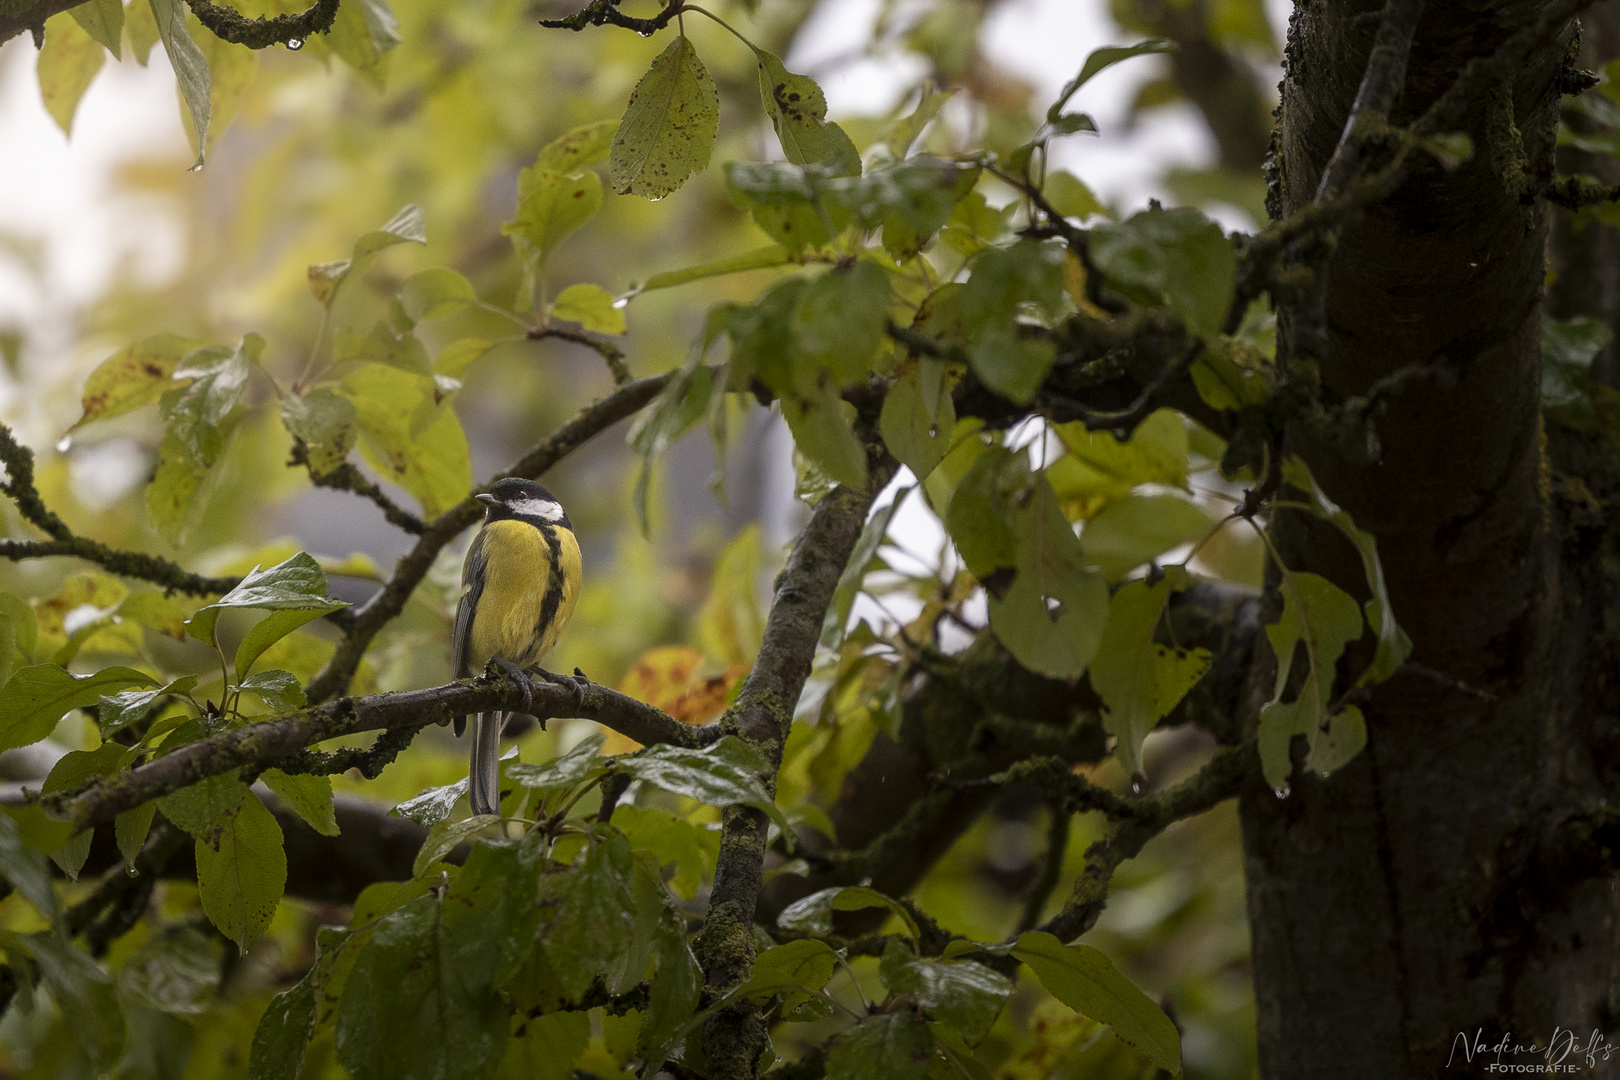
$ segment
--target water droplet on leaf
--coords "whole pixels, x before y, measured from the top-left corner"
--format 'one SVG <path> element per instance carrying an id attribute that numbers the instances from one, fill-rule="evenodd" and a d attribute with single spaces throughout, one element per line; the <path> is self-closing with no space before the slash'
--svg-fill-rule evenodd
<path id="1" fill-rule="evenodd" d="M 1274 789 L 1274 794 L 1279 800 L 1286 799 L 1291 795 L 1291 787 L 1285 783 Z"/>
<path id="2" fill-rule="evenodd" d="M 66 453 L 72 448 L 73 438 L 69 435 L 65 435 L 55 443 L 55 450 L 59 453 Z"/>
<path id="3" fill-rule="evenodd" d="M 1140 795 L 1147 790 L 1149 783 L 1148 778 L 1142 772 L 1136 772 L 1131 776 L 1130 783 L 1131 789 L 1133 794 Z"/>
<path id="4" fill-rule="evenodd" d="M 928 431 L 930 439 L 939 437 L 939 430 L 937 424 L 930 424 Z"/>
<path id="5" fill-rule="evenodd" d="M 291 51 L 299 51 L 304 45 L 304 40 L 300 38 L 291 38 L 286 43 L 287 49 Z"/>

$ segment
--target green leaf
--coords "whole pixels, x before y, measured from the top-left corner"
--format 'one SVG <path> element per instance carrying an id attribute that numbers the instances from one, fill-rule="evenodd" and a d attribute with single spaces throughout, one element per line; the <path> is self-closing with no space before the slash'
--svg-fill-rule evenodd
<path id="1" fill-rule="evenodd" d="M 0 878 L 21 895 L 45 918 L 56 924 L 59 918 L 59 911 L 52 885 L 49 867 L 41 854 L 25 846 L 17 823 L 10 815 L 0 814 Z"/>
<path id="2" fill-rule="evenodd" d="M 926 1024 L 910 1013 L 900 1012 L 870 1017 L 840 1036 L 827 1055 L 825 1077 L 829 1080 L 870 1080 L 880 1077 L 884 1080 L 926 1080 L 929 1065 L 936 1055 L 933 1037 Z"/>
<path id="3" fill-rule="evenodd" d="M 120 0 L 92 0 L 69 10 L 69 14 L 94 40 L 101 44 L 117 59 L 121 59 L 121 39 L 124 22 L 124 9 Z"/>
<path id="4" fill-rule="evenodd" d="M 331 50 L 376 89 L 381 91 L 385 84 L 388 52 L 401 40 L 398 24 L 386 0 L 342 0 L 332 27 L 325 39 Z"/>
<path id="5" fill-rule="evenodd" d="M 1137 485 L 1149 483 L 1184 488 L 1188 477 L 1189 443 L 1186 425 L 1179 413 L 1169 409 L 1159 409 L 1137 426 L 1127 441 L 1121 442 L 1106 430 L 1088 431 L 1082 423 L 1062 424 L 1054 428 L 1069 451 L 1046 471 L 1049 479 L 1070 516 L 1089 517 L 1105 505 L 1130 493 Z"/>
<path id="6" fill-rule="evenodd" d="M 1002 446 L 986 447 L 965 471 L 950 499 L 945 518 L 948 531 L 968 569 L 982 581 L 1001 568 L 1016 567 L 1019 553 L 1020 505 L 1027 502 L 1033 481 L 1026 458 Z"/>
<path id="7" fill-rule="evenodd" d="M 958 296 L 960 319 L 969 336 L 968 354 L 974 371 L 989 388 L 1018 405 L 1028 404 L 1043 383 L 1055 354 L 1050 342 L 1031 339 L 1019 332 L 1017 318 L 1020 305 L 1028 301 L 1049 312 L 1057 310 L 1062 294 L 1061 252 L 1032 241 L 1022 241 L 1008 248 L 989 248 L 974 262 L 972 274 Z"/>
<path id="8" fill-rule="evenodd" d="M 649 874 L 643 867 L 643 860 L 638 860 L 637 890 L 650 891 L 658 916 L 657 928 L 653 933 L 652 948 L 655 970 L 649 989 L 648 1003 L 637 1038 L 638 1047 L 645 1051 L 664 1047 L 696 1012 L 701 1000 L 703 973 L 687 941 L 684 919 L 670 902 L 654 863 Z M 649 1074 L 664 1063 L 658 1060 Z"/>
<path id="9" fill-rule="evenodd" d="M 418 501 L 425 517 L 434 519 L 464 499 L 472 485 L 471 461 L 465 432 L 453 408 L 444 406 L 441 392 L 433 378 L 377 364 L 369 364 L 343 378 L 339 391 L 354 404 L 362 434 L 361 450 L 366 461 L 387 479 L 400 484 Z"/>
<path id="10" fill-rule="evenodd" d="M 780 399 L 781 410 L 800 452 L 819 466 L 835 481 L 854 490 L 864 490 L 869 480 L 865 450 L 853 429 L 851 419 L 854 410 L 839 395 L 830 375 L 823 374 L 820 380 L 808 386 L 802 385 Z"/>
<path id="11" fill-rule="evenodd" d="M 826 121 L 827 103 L 820 86 L 810 77 L 788 73 L 781 59 L 771 52 L 755 48 L 759 71 L 759 85 L 766 112 L 772 122 L 787 160 L 800 165 L 822 163 L 839 175 L 860 175 L 861 166 L 859 153 L 847 134 L 837 124 Z"/>
<path id="12" fill-rule="evenodd" d="M 286 712 L 301 708 L 306 704 L 306 697 L 298 677 L 287 671 L 273 669 L 252 675 L 239 684 L 239 688 L 257 696 L 274 712 Z"/>
<path id="13" fill-rule="evenodd" d="M 1181 1052 L 1178 1031 L 1161 1009 L 1115 968 L 1111 960 L 1098 949 L 1085 945 L 1066 946 L 1048 932 L 1032 931 L 1022 935 L 1011 951 L 1014 957 L 1029 965 L 1049 993 L 1076 1011 L 1111 1028 L 1117 1036 L 1148 1054 L 1157 1066 L 1173 1073 L 1181 1072 Z"/>
<path id="14" fill-rule="evenodd" d="M 953 398 L 943 389 L 945 366 L 941 361 L 929 359 L 909 359 L 902 362 L 886 395 L 880 417 L 880 431 L 888 450 L 920 480 L 925 479 L 948 451 L 956 417 Z M 928 406 L 928 395 L 923 388 L 925 379 L 933 384 L 937 408 L 931 411 Z"/>
<path id="15" fill-rule="evenodd" d="M 329 308 L 347 280 L 364 272 L 377 252 L 400 243 L 426 244 L 425 215 L 419 205 L 407 204 L 379 228 L 363 234 L 354 244 L 350 258 L 327 263 L 311 265 L 308 269 L 308 282 L 312 293 L 318 302 Z M 340 8 L 338 21 L 343 22 L 346 9 L 351 9 L 351 4 L 345 2 Z M 362 0 L 366 3 L 383 4 L 383 0 Z"/>
<path id="16" fill-rule="evenodd" d="M 296 1080 L 303 1062 L 307 1045 L 314 1031 L 318 1005 L 326 1009 L 326 994 L 345 946 L 352 940 L 351 932 L 323 927 L 316 935 L 316 958 L 303 978 L 291 988 L 273 997 L 260 1018 L 250 1045 L 248 1080 Z"/>
<path id="17" fill-rule="evenodd" d="M 1174 42 L 1165 38 L 1149 38 L 1132 46 L 1109 46 L 1094 50 L 1089 54 L 1077 76 L 1065 85 L 1059 96 L 1047 112 L 1047 123 L 1055 123 L 1060 121 L 1063 109 L 1076 92 L 1098 73 L 1118 63 L 1138 56 L 1173 51 L 1176 47 Z"/>
<path id="18" fill-rule="evenodd" d="M 1312 742 L 1305 766 L 1325 778 L 1351 760 L 1364 749 L 1367 739 L 1366 723 L 1361 710 L 1355 706 L 1347 706 L 1332 715 L 1327 730 L 1318 732 Z"/>
<path id="19" fill-rule="evenodd" d="M 149 520 L 157 531 L 172 543 L 178 543 L 185 531 L 186 523 L 197 508 L 198 495 L 209 467 L 193 457 L 179 438 L 170 433 L 163 439 L 153 480 L 147 487 L 146 502 Z"/>
<path id="20" fill-rule="evenodd" d="M 157 804 L 169 821 L 198 840 L 212 839 L 229 824 L 248 794 L 248 788 L 233 771 L 211 776 L 160 798 Z"/>
<path id="21" fill-rule="evenodd" d="M 613 814 L 612 823 L 626 835 L 636 852 L 647 851 L 655 854 L 666 868 L 672 863 L 676 869 L 668 884 L 682 899 L 692 899 L 707 876 L 712 876 L 718 853 L 719 836 L 717 832 L 660 808 L 620 805 Z"/>
<path id="22" fill-rule="evenodd" d="M 36 649 L 38 636 L 38 621 L 33 609 L 26 601 L 12 593 L 0 592 L 0 674 L 8 680 L 20 664 L 30 663 Z"/>
<path id="23" fill-rule="evenodd" d="M 1132 495 L 1109 503 L 1087 521 L 1082 536 L 1086 561 L 1101 568 L 1108 577 L 1116 580 L 1143 563 L 1183 544 L 1194 542 L 1207 535 L 1213 525 L 1206 512 L 1192 502 L 1174 495 Z"/>
<path id="24" fill-rule="evenodd" d="M 902 904 L 870 887 L 862 886 L 826 888 L 791 904 L 778 915 L 777 924 L 783 930 L 817 936 L 826 936 L 833 931 L 833 912 L 861 910 L 876 907 L 886 908 L 900 919 L 909 934 L 914 938 L 920 936 L 920 931 L 912 915 Z"/>
<path id="25" fill-rule="evenodd" d="M 459 311 L 465 304 L 477 301 L 476 291 L 463 275 L 451 269 L 440 267 L 420 271 L 406 280 L 399 294 L 400 303 L 412 321 L 441 318 Z"/>
<path id="26" fill-rule="evenodd" d="M 124 963 L 118 974 L 118 985 L 121 993 L 152 1008 L 177 1016 L 196 1016 L 205 1013 L 213 1003 L 221 978 L 222 949 L 216 938 L 195 926 L 170 926 L 156 929 Z"/>
<path id="27" fill-rule="evenodd" d="M 838 961 L 838 954 L 824 942 L 806 938 L 765 950 L 755 958 L 750 978 L 737 992 L 738 996 L 762 998 L 793 990 L 820 991 L 831 978 Z"/>
<path id="28" fill-rule="evenodd" d="M 491 350 L 498 343 L 483 339 L 469 338 L 455 341 L 445 347 L 433 363 L 434 374 L 461 379 L 470 365 Z"/>
<path id="29" fill-rule="evenodd" d="M 958 1032 L 968 1043 L 976 1043 L 986 1035 L 1013 989 L 1011 980 L 975 961 L 942 961 L 918 959 L 908 946 L 891 939 L 885 947 L 879 972 L 886 988 L 893 994 L 911 994 L 918 1003 Z"/>
<path id="30" fill-rule="evenodd" d="M 509 1042 L 496 1080 L 572 1080 L 577 1075 L 573 1065 L 590 1042 L 590 1018 L 587 1012 L 563 1011 L 522 1020 Z"/>
<path id="31" fill-rule="evenodd" d="M 260 776 L 266 786 L 315 831 L 323 836 L 337 836 L 340 832 L 336 819 L 331 781 L 327 776 L 304 774 L 287 774 L 278 769 L 268 769 Z"/>
<path id="32" fill-rule="evenodd" d="M 1316 482 L 1305 462 L 1297 457 L 1289 457 L 1283 464 L 1284 479 L 1307 494 L 1313 513 L 1334 524 L 1355 546 L 1362 560 L 1364 572 L 1371 598 L 1365 605 L 1366 622 L 1377 633 L 1378 641 L 1372 661 L 1356 682 L 1359 687 L 1387 680 L 1403 665 L 1412 650 L 1412 641 L 1396 621 L 1375 538 L 1372 533 L 1355 525 L 1349 514 L 1332 502 Z"/>
<path id="33" fill-rule="evenodd" d="M 339 331 L 333 342 L 333 355 L 336 362 L 352 367 L 369 363 L 383 364 L 417 376 L 427 377 L 432 374 L 432 365 L 424 346 L 411 329 L 380 319 L 366 335 L 350 330 Z"/>
<path id="34" fill-rule="evenodd" d="M 631 295 L 675 286 L 709 278 L 758 269 L 772 268 L 784 265 L 791 261 L 791 253 L 779 244 L 770 244 L 738 255 L 677 270 L 654 274 L 642 285 L 631 290 Z"/>
<path id="35" fill-rule="evenodd" d="M 507 1040 L 507 1013 L 486 972 L 469 972 L 457 959 L 469 942 L 464 932 L 472 928 L 466 920 L 454 924 L 448 916 L 449 902 L 431 894 L 419 897 L 381 919 L 349 975 L 336 1014 L 337 1059 L 356 1080 L 470 1080 L 487 1076 L 499 1063 Z"/>
<path id="36" fill-rule="evenodd" d="M 476 815 L 459 821 L 439 820 L 430 827 L 428 835 L 413 861 L 413 875 L 419 877 L 427 873 L 432 866 L 473 835 L 499 821 L 498 815 Z"/>
<path id="37" fill-rule="evenodd" d="M 871 261 L 859 260 L 847 266 L 838 266 L 817 278 L 801 293 L 791 323 L 796 365 L 807 362 L 832 373 L 840 384 L 849 384 L 866 378 L 873 357 L 884 340 L 890 289 L 887 272 Z"/>
<path id="38" fill-rule="evenodd" d="M 1351 596 L 1325 578 L 1309 572 L 1289 572 L 1284 577 L 1281 590 L 1285 604 L 1278 620 L 1264 628 L 1277 659 L 1278 672 L 1273 699 L 1260 709 L 1258 740 L 1265 780 L 1274 788 L 1284 788 L 1292 770 L 1288 751 L 1294 734 L 1306 735 L 1313 749 L 1329 728 L 1329 709 L 1336 665 L 1347 644 L 1359 638 L 1363 631 L 1363 613 Z M 1281 701 L 1293 671 L 1296 648 L 1303 644 L 1308 670 L 1293 701 Z M 1338 755 L 1325 751 L 1318 761 L 1331 761 Z"/>
<path id="39" fill-rule="evenodd" d="M 1588 315 L 1568 320 L 1557 320 L 1545 317 L 1541 320 L 1542 402 L 1543 408 L 1563 408 L 1583 404 L 1590 405 L 1591 367 L 1593 360 L 1613 340 L 1613 333 L 1604 322 Z"/>
<path id="40" fill-rule="evenodd" d="M 185 18 L 188 9 L 182 0 L 149 0 L 159 36 L 176 76 L 179 92 L 190 118 L 194 144 L 198 149 L 198 155 L 193 167 L 198 169 L 203 163 L 211 108 L 209 71 L 206 58 L 190 35 Z"/>
<path id="41" fill-rule="evenodd" d="M 1166 210 L 1154 208 L 1135 214 L 1124 222 L 1099 224 L 1090 231 L 1089 253 L 1093 262 L 1114 285 L 1145 303 L 1165 306 L 1179 316 L 1192 333 L 1210 342 L 1218 339 L 1232 301 L 1237 263 L 1235 251 L 1218 224 L 1192 208 Z"/>
<path id="42" fill-rule="evenodd" d="M 1132 776 L 1142 771 L 1141 747 L 1146 734 L 1173 709 L 1208 670 L 1213 660 L 1208 650 L 1175 648 L 1156 643 L 1155 636 L 1172 592 L 1186 588 L 1187 572 L 1173 567 L 1155 585 L 1139 579 L 1125 584 L 1112 597 L 1101 644 L 1090 668 L 1090 683 L 1105 705 L 1104 728 L 1118 739 L 1117 755 L 1122 767 Z"/>
<path id="43" fill-rule="evenodd" d="M 23 667 L 15 672 L 0 691 L 0 750 L 28 745 L 48 736 L 62 717 L 71 710 L 96 704 L 103 695 L 134 685 L 153 685 L 156 680 L 138 671 L 124 667 L 109 667 L 93 674 L 74 676 L 53 663 Z"/>
<path id="44" fill-rule="evenodd" d="M 718 129 L 718 95 L 712 80 L 686 36 L 678 36 L 654 62 L 633 91 L 612 144 L 608 163 L 610 184 L 621 194 L 636 194 L 655 201 L 678 189 L 691 174 L 706 169 Z"/>
<path id="45" fill-rule="evenodd" d="M 428 789 L 417 796 L 396 805 L 388 813 L 404 818 L 424 827 L 429 827 L 447 818 L 459 800 L 467 795 L 468 780 L 464 778 L 452 784 Z"/>
<path id="46" fill-rule="evenodd" d="M 70 135 L 75 112 L 83 95 L 105 62 L 106 57 L 102 46 L 66 12 L 47 19 L 44 45 L 37 62 L 37 77 L 42 98 L 47 110 L 65 134 Z"/>
<path id="47" fill-rule="evenodd" d="M 929 82 L 923 86 L 916 106 L 911 113 L 894 122 L 882 139 L 896 158 L 903 159 L 908 155 L 913 144 L 944 106 L 957 92 L 956 88 L 942 89 L 937 83 Z"/>
<path id="48" fill-rule="evenodd" d="M 890 502 L 873 513 L 866 523 L 841 574 L 823 623 L 820 645 L 829 649 L 837 649 L 842 644 L 852 608 L 870 562 L 885 539 L 889 525 L 902 502 L 912 491 L 911 486 L 897 489 Z"/>
<path id="49" fill-rule="evenodd" d="M 152 690 L 131 690 L 103 696 L 99 699 L 98 718 L 98 729 L 104 739 L 147 716 L 152 706 L 158 699 L 171 694 L 182 694 L 190 691 L 197 684 L 197 676 L 188 675 Z"/>
<path id="50" fill-rule="evenodd" d="M 520 257 L 540 264 L 565 239 L 594 216 L 602 202 L 602 183 L 597 173 L 584 171 L 607 156 L 617 124 L 611 120 L 576 128 L 543 148 L 534 165 L 519 174 L 517 211 L 513 220 L 502 225 L 502 233 L 511 237 Z"/>
<path id="51" fill-rule="evenodd" d="M 207 467 L 215 463 L 223 445 L 222 424 L 242 396 L 252 366 L 257 363 L 264 347 L 264 340 L 256 334 L 247 334 L 234 351 L 218 345 L 196 350 L 182 359 L 172 375 L 175 380 L 191 380 L 187 386 L 166 391 L 160 399 L 161 415 L 169 433 L 179 439 L 193 459 Z"/>
<path id="52" fill-rule="evenodd" d="M 610 987 L 619 984 L 634 949 L 634 927 L 632 917 L 636 904 L 632 889 L 633 856 L 627 839 L 609 827 L 596 827 L 559 911 L 546 936 L 546 951 L 565 996 L 576 1000 L 598 976 Z"/>
<path id="53" fill-rule="evenodd" d="M 344 602 L 322 597 L 319 601 L 302 608 L 288 608 L 274 611 L 252 627 L 239 644 L 235 655 L 234 664 L 236 676 L 239 681 L 245 680 L 248 672 L 267 649 L 300 627 L 346 605 Z M 255 688 L 275 689 L 277 683 L 258 683 Z"/>
<path id="54" fill-rule="evenodd" d="M 1042 193 L 1052 207 L 1065 217 L 1085 218 L 1106 213 L 1106 208 L 1086 184 L 1067 171 L 1055 170 L 1048 174 Z"/>
<path id="55" fill-rule="evenodd" d="M 111 1070 L 120 1057 L 126 1038 L 125 1024 L 110 977 L 88 954 L 72 946 L 66 939 L 53 934 L 41 933 L 14 938 L 33 959 L 59 1010 L 70 1041 L 99 1070 Z"/>
<path id="56" fill-rule="evenodd" d="M 611 335 L 621 335 L 628 331 L 624 314 L 615 304 L 614 298 L 604 289 L 594 284 L 576 283 L 565 288 L 551 305 L 548 317 L 578 323 L 584 330 Z"/>
<path id="57" fill-rule="evenodd" d="M 292 610 L 321 614 L 346 605 L 328 597 L 326 576 L 314 559 L 306 553 L 299 552 L 283 562 L 264 570 L 257 566 L 233 589 L 218 600 L 199 609 L 186 624 L 189 636 L 212 645 L 219 613 L 229 609 Z M 262 652 L 262 648 L 251 656 L 255 658 Z"/>
<path id="58" fill-rule="evenodd" d="M 456 940 L 456 949 L 445 957 L 446 975 L 483 994 L 511 978 L 524 963 L 533 945 L 542 912 L 535 900 L 541 869 L 546 860 L 541 850 L 542 837 L 532 834 L 521 839 L 478 843 L 473 846 L 464 865 L 450 886 L 441 915 L 446 931 Z"/>
<path id="59" fill-rule="evenodd" d="M 1057 498 L 1044 474 L 1034 476 L 1026 506 L 1018 511 L 1016 572 L 1010 584 L 1001 591 L 987 585 L 991 629 L 1023 666 L 1054 678 L 1075 678 L 1087 668 L 1099 647 L 1106 619 L 1108 596 L 1104 577 L 1086 565 L 1086 553 L 1059 507 Z"/>
<path id="60" fill-rule="evenodd" d="M 134 866 L 149 833 L 153 817 L 157 809 L 157 802 L 153 800 L 117 815 L 114 822 L 115 840 L 126 867 Z"/>
<path id="61" fill-rule="evenodd" d="M 286 880 L 287 866 L 280 826 L 257 796 L 244 798 L 222 825 L 197 838 L 195 848 L 199 890 L 203 909 L 215 926 L 243 950 L 267 930 L 281 898 Z M 166 817 L 169 813 L 167 800 L 163 800 Z"/>
<path id="62" fill-rule="evenodd" d="M 746 805 L 764 812 L 787 833 L 789 826 L 762 782 L 762 777 L 771 775 L 775 771 L 748 743 L 738 736 L 728 735 L 708 747 L 697 750 L 669 745 L 655 745 L 615 759 L 612 764 L 635 778 L 672 792 L 715 806 Z"/>
<path id="63" fill-rule="evenodd" d="M 584 783 L 593 781 L 609 770 L 610 765 L 600 757 L 600 751 L 606 739 L 606 733 L 600 731 L 592 733 L 547 765 L 515 763 L 507 768 L 507 777 L 521 786 L 546 790 L 572 790 Z"/>

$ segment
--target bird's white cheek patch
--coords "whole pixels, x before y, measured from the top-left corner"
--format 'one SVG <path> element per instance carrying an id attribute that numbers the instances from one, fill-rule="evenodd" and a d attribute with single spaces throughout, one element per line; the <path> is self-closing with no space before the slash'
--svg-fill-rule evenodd
<path id="1" fill-rule="evenodd" d="M 564 516 L 563 508 L 556 501 L 528 498 L 513 501 L 507 505 L 514 515 L 537 517 L 547 521 L 560 521 Z"/>

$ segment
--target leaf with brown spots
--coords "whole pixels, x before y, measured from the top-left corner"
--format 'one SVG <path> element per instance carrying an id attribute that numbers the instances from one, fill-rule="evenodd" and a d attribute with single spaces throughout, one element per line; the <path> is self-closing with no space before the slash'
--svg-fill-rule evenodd
<path id="1" fill-rule="evenodd" d="M 858 176 L 861 170 L 860 155 L 850 137 L 835 123 L 826 121 L 827 104 L 823 91 L 812 78 L 788 72 L 780 58 L 765 50 L 756 49 L 762 98 L 787 160 L 795 164 L 824 164 L 835 174 Z"/>
<path id="2" fill-rule="evenodd" d="M 687 38 L 679 36 L 653 63 L 631 95 L 609 154 L 609 180 L 616 192 L 658 200 L 679 188 L 689 176 L 707 167 L 718 129 L 718 96 L 713 81 Z"/>
<path id="3" fill-rule="evenodd" d="M 86 382 L 81 399 L 83 414 L 70 430 L 75 430 L 90 422 L 120 416 L 144 405 L 157 402 L 162 393 L 176 385 L 172 375 L 181 358 L 199 347 L 201 343 L 166 333 L 160 333 L 119 350 L 96 367 Z"/>

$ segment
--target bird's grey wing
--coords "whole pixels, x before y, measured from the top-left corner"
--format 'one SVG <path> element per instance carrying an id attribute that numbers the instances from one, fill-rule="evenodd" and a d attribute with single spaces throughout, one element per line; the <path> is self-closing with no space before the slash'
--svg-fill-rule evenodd
<path id="1" fill-rule="evenodd" d="M 451 659 L 454 678 L 462 678 L 474 674 L 470 669 L 471 632 L 474 614 L 484 586 L 487 559 L 483 545 L 484 534 L 480 530 L 469 549 L 464 564 L 462 586 L 452 638 Z M 459 737 L 465 729 L 466 717 L 456 717 L 454 724 L 455 734 Z"/>

